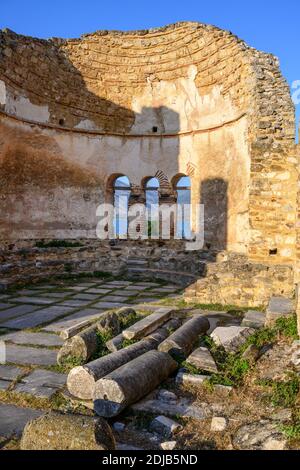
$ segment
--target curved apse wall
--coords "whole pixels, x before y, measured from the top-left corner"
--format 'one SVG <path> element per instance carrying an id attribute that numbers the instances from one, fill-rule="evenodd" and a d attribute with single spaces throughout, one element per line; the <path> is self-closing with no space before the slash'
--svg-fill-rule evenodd
<path id="1" fill-rule="evenodd" d="M 294 138 L 293 108 L 286 83 L 279 72 L 277 58 L 252 49 L 229 32 L 197 23 L 181 23 L 158 29 L 125 33 L 102 31 L 67 40 L 58 39 L 40 40 L 21 36 L 6 30 L 0 33 L 0 134 L 2 218 L 1 239 L 33 238 L 94 237 L 96 221 L 95 208 L 105 197 L 106 182 L 113 173 L 126 174 L 133 185 L 139 187 L 144 178 L 162 171 L 170 182 L 177 173 L 188 174 L 191 178 L 192 202 L 203 202 L 206 207 L 206 239 L 216 248 L 247 252 L 250 234 L 249 213 L 249 193 L 255 173 L 252 169 L 252 147 L 262 141 L 266 146 L 278 142 L 289 144 Z"/>

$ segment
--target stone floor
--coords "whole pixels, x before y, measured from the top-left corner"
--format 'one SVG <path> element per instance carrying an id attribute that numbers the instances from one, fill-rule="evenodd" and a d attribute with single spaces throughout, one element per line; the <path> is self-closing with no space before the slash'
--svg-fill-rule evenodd
<path id="1" fill-rule="evenodd" d="M 63 341 L 59 335 L 65 328 L 73 327 L 83 322 L 91 323 L 105 310 L 118 307 L 133 306 L 138 310 L 152 311 L 159 307 L 159 301 L 180 296 L 180 288 L 175 285 L 152 282 L 144 282 L 121 280 L 84 279 L 75 281 L 54 282 L 32 286 L 0 295 L 0 341 L 5 341 L 6 351 L 6 362 L 0 366 L 0 439 L 7 438 L 12 435 L 19 435 L 28 419 L 38 415 L 39 411 L 28 408 L 28 400 L 25 407 L 9 404 L 1 397 L 1 393 L 9 396 L 19 404 L 18 398 L 23 397 L 48 400 L 65 387 L 66 375 L 57 371 L 56 360 L 57 352 Z"/>

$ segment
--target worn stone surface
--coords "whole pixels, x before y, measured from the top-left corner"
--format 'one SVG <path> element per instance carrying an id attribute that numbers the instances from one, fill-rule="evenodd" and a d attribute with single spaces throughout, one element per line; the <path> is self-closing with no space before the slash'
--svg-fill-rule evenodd
<path id="1" fill-rule="evenodd" d="M 10 381 L 14 380 L 23 373 L 24 373 L 22 368 L 8 365 L 0 365 L 0 379 L 6 380 L 10 380 Z"/>
<path id="2" fill-rule="evenodd" d="M 10 381 L 4 380 L 3 381 L 0 377 L 0 390 L 3 391 L 8 391 L 6 390 L 10 387 L 11 383 Z"/>
<path id="3" fill-rule="evenodd" d="M 227 422 L 226 418 L 222 417 L 213 417 L 211 423 L 211 428 L 210 428 L 212 432 L 223 432 L 226 430 L 227 426 Z"/>
<path id="4" fill-rule="evenodd" d="M 266 313 L 266 323 L 267 325 L 271 325 L 275 323 L 278 318 L 287 316 L 292 315 L 295 310 L 295 307 L 293 303 L 290 299 L 283 297 L 272 297 L 269 303 Z"/>
<path id="5" fill-rule="evenodd" d="M 208 418 L 211 414 L 211 413 L 207 406 L 201 406 L 195 403 L 191 400 L 185 399 L 181 399 L 176 403 L 166 403 L 157 399 L 154 395 L 154 397 L 148 397 L 131 406 L 131 409 L 136 412 L 144 412 L 156 414 L 162 414 L 172 417 L 180 416 L 188 418 L 192 418 L 201 421 Z"/>
<path id="6" fill-rule="evenodd" d="M 110 427 L 104 419 L 85 416 L 67 414 L 63 415 L 55 412 L 50 412 L 39 417 L 27 423 L 22 436 L 21 445 L 21 450 L 115 450 L 115 441 Z"/>
<path id="7" fill-rule="evenodd" d="M 47 366 L 56 364 L 56 351 L 45 349 L 36 348 L 6 344 L 6 359 L 8 363 L 12 363 L 24 365 L 42 365 Z"/>
<path id="8" fill-rule="evenodd" d="M 55 305 L 54 306 L 48 307 L 44 309 L 39 310 L 33 313 L 30 313 L 21 317 L 5 322 L 2 326 L 9 328 L 15 329 L 19 329 L 19 330 L 27 328 L 32 328 L 54 320 L 59 317 L 66 315 L 73 310 L 71 307 L 66 307 Z"/>
<path id="9" fill-rule="evenodd" d="M 210 377 L 211 376 L 201 375 L 196 375 L 188 373 L 184 371 L 179 371 L 176 377 L 176 383 L 180 385 L 191 385 L 197 387 L 202 387 L 206 384 Z M 225 396 L 229 395 L 232 391 L 234 387 L 215 384 L 213 389 Z"/>
<path id="10" fill-rule="evenodd" d="M 239 429 L 234 437 L 233 441 L 235 448 L 243 450 L 284 450 L 286 446 L 287 441 L 283 434 L 278 430 L 278 424 L 273 422 L 267 421 L 258 421 L 260 422 L 253 423 L 243 426 Z"/>
<path id="11" fill-rule="evenodd" d="M 159 416 L 155 418 L 154 418 L 150 424 L 150 430 L 159 434 L 167 438 L 168 438 L 174 435 L 174 434 L 182 429 L 181 425 L 175 421 L 167 417 L 163 416 Z"/>
<path id="12" fill-rule="evenodd" d="M 177 445 L 177 442 L 175 441 L 165 441 L 167 442 L 162 442 L 160 445 L 161 449 L 164 450 L 168 451 L 175 450 Z"/>
<path id="13" fill-rule="evenodd" d="M 1 340 L 5 341 L 9 341 L 15 344 L 28 345 L 33 345 L 50 347 L 61 346 L 63 343 L 62 339 L 55 335 L 37 332 L 33 333 L 23 331 L 19 331 L 21 332 L 13 333 L 1 336 Z"/>
<path id="14" fill-rule="evenodd" d="M 79 366 L 72 369 L 69 374 L 67 383 L 69 392 L 75 396 L 84 399 L 92 399 L 95 391 L 96 382 L 103 377 L 147 352 L 155 348 L 157 344 L 155 340 L 146 338 L 127 347 L 99 358 L 83 366 Z"/>
<path id="15" fill-rule="evenodd" d="M 79 311 L 53 323 L 43 328 L 46 331 L 55 333 L 60 334 L 63 339 L 67 339 L 83 329 L 99 318 L 103 312 L 97 309 L 93 308 L 88 308 Z"/>
<path id="16" fill-rule="evenodd" d="M 174 309 L 168 307 L 166 308 L 160 308 L 154 313 L 137 322 L 130 327 L 123 331 L 123 336 L 127 339 L 139 339 L 144 336 L 151 333 L 164 323 L 169 319 Z"/>
<path id="17" fill-rule="evenodd" d="M 253 310 L 248 310 L 250 311 L 247 311 L 242 322 L 242 326 L 247 327 L 256 328 L 260 328 L 264 327 L 266 319 L 266 314 L 263 312 L 261 312 Z"/>
<path id="18" fill-rule="evenodd" d="M 207 348 L 201 347 L 193 351 L 187 359 L 186 362 L 196 367 L 197 369 L 213 373 L 217 373 L 218 369 L 214 360 L 210 352 Z"/>
<path id="19" fill-rule="evenodd" d="M 23 408 L 12 405 L 0 404 L 0 436 L 7 437 L 14 435 L 20 436 L 27 422 L 41 415 L 42 413 L 41 411 L 28 408 Z"/>
<path id="20" fill-rule="evenodd" d="M 247 339 L 254 331 L 252 328 L 235 326 L 229 326 L 225 327 L 218 327 L 211 333 L 211 337 L 218 346 L 224 347 L 226 351 L 231 352 L 235 352 L 245 343 Z"/>
<path id="21" fill-rule="evenodd" d="M 6 324 L 1 324 L 6 321 L 16 317 L 20 317 L 36 310 L 38 310 L 37 309 L 36 305 L 35 307 L 30 305 L 21 305 L 13 307 L 3 310 L 0 311 L 0 318 L 1 326 L 6 326 Z M 9 322 L 7 322 L 9 328 Z M 12 328 L 14 327 L 13 325 Z"/>
<path id="22" fill-rule="evenodd" d="M 124 409 L 149 393 L 163 381 L 167 379 L 170 374 L 176 370 L 177 364 L 168 354 L 157 351 L 149 351 L 110 373 L 96 382 L 94 393 L 94 408 L 97 414 L 101 416 L 108 417 L 117 415 Z"/>
<path id="23" fill-rule="evenodd" d="M 40 369 L 36 369 L 20 381 L 15 387 L 13 391 L 19 393 L 23 393 L 31 395 L 38 398 L 49 398 L 54 395 L 57 391 L 62 389 L 66 385 L 67 376 L 65 375 L 50 371 Z"/>
<path id="24" fill-rule="evenodd" d="M 187 321 L 164 341 L 159 345 L 158 350 L 160 351 L 167 352 L 171 355 L 178 358 L 183 358 L 187 357 L 193 348 L 195 343 L 200 336 L 205 334 L 208 330 L 210 326 L 209 321 L 204 317 L 199 316 L 195 316 Z"/>

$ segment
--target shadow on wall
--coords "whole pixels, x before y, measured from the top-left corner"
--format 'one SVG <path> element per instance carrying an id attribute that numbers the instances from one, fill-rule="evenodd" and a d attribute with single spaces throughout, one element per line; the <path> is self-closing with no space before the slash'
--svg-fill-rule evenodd
<path id="1" fill-rule="evenodd" d="M 200 191 L 200 200 L 204 207 L 204 241 L 205 243 L 204 247 L 208 249 L 219 250 L 227 250 L 228 210 L 228 183 L 220 178 L 211 178 L 213 179 L 208 179 L 201 182 Z"/>

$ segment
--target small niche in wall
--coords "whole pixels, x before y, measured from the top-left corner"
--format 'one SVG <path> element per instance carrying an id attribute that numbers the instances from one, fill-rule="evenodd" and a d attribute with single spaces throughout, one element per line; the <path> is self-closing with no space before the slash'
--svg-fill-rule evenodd
<path id="1" fill-rule="evenodd" d="M 59 120 L 59 124 L 60 126 L 64 126 L 65 122 L 66 121 L 62 118 L 60 119 Z"/>
<path id="2" fill-rule="evenodd" d="M 153 126 L 152 128 L 152 132 L 155 133 L 159 132 L 158 131 L 158 127 L 157 126 Z"/>
<path id="3" fill-rule="evenodd" d="M 270 249 L 269 252 L 269 256 L 276 256 L 278 253 L 278 249 L 276 248 L 272 249 Z"/>

